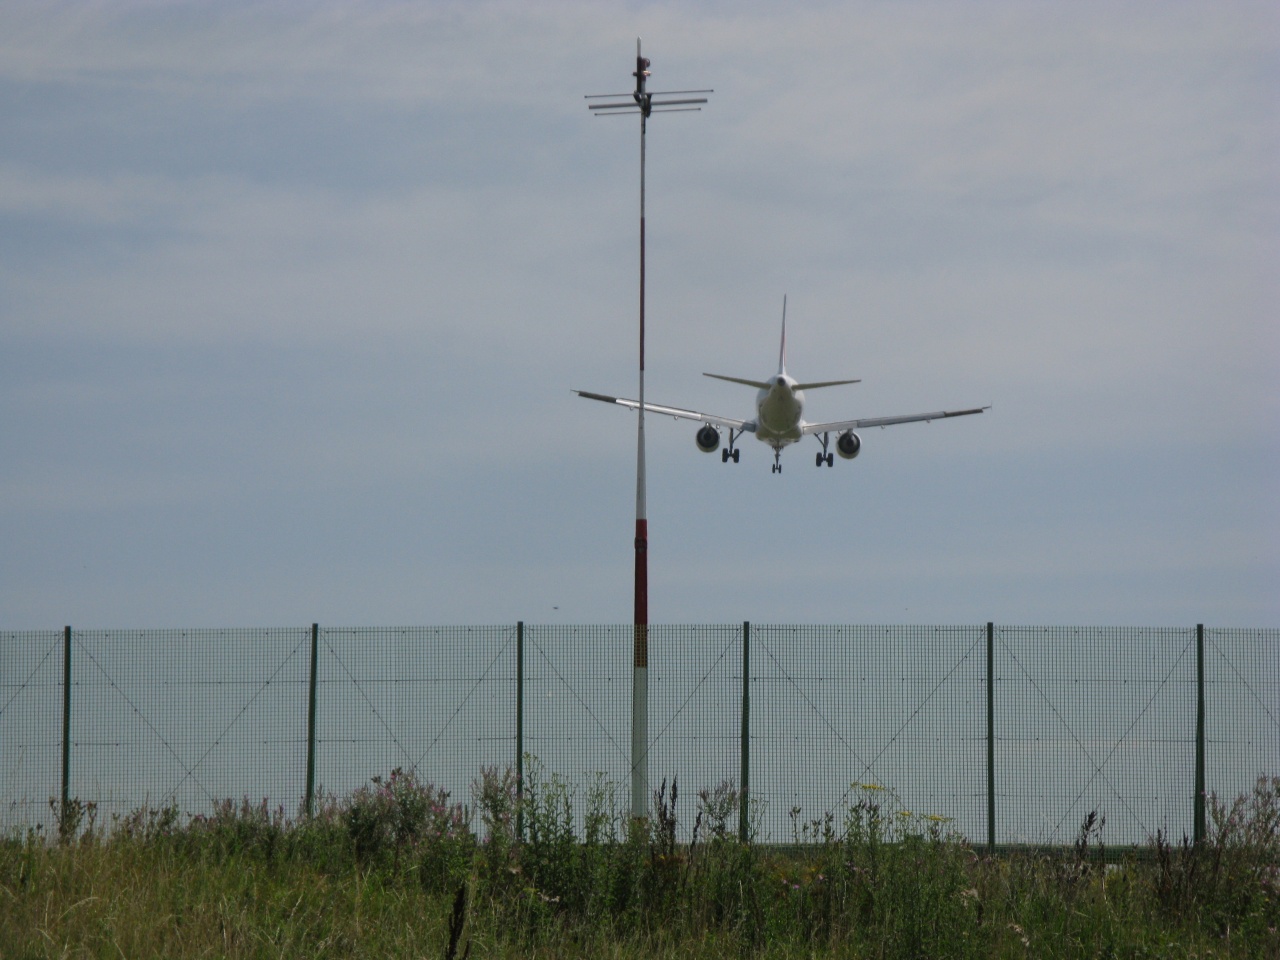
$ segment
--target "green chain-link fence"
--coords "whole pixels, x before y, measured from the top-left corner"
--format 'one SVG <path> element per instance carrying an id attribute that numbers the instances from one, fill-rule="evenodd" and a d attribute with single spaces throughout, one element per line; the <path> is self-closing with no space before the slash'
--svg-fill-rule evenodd
<path id="1" fill-rule="evenodd" d="M 689 827 L 698 791 L 729 782 L 749 799 L 741 822 L 769 842 L 804 839 L 804 825 L 868 797 L 894 812 L 944 820 L 976 843 L 1068 843 L 1089 811 L 1106 814 L 1108 843 L 1138 843 L 1161 828 L 1175 837 L 1203 833 L 1205 793 L 1228 797 L 1249 790 L 1258 775 L 1280 773 L 1280 629 L 734 625 L 649 627 L 650 787 L 678 782 L 683 823 Z M 98 824 L 144 805 L 206 814 L 214 800 L 247 798 L 298 814 L 326 796 L 340 796 L 397 767 L 411 769 L 465 801 L 482 765 L 563 778 L 582 796 L 589 782 L 614 784 L 622 808 L 630 780 L 631 626 L 517 626 L 0 632 L 0 825 L 9 830 L 54 823 L 58 804 L 70 798 L 97 804 Z"/>

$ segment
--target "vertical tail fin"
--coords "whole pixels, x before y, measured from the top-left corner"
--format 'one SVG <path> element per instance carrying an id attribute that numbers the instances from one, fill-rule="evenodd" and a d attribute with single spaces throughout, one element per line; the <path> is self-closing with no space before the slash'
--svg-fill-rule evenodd
<path id="1" fill-rule="evenodd" d="M 786 339 L 785 325 L 786 307 L 786 295 L 784 294 L 782 317 L 782 327 L 778 375 L 785 375 L 785 361 Z"/>

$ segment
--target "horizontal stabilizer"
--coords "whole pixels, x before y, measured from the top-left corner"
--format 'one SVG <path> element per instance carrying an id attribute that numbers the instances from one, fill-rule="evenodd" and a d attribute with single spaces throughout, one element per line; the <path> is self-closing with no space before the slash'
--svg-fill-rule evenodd
<path id="1" fill-rule="evenodd" d="M 771 385 L 766 382 L 709 373 L 705 373 L 703 375 L 709 377 L 766 390 L 770 389 Z"/>
<path id="2" fill-rule="evenodd" d="M 816 382 L 797 383 L 794 389 L 799 390 L 806 390 L 841 385 L 859 383 L 861 379 L 851 379 L 847 380 L 843 380 Z"/>

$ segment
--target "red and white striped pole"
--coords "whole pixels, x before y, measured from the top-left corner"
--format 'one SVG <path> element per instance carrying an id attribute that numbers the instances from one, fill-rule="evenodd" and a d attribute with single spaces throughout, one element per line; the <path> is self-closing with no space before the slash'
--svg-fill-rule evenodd
<path id="1" fill-rule="evenodd" d="M 636 514 L 634 544 L 634 606 L 631 762 L 631 815 L 637 818 L 646 817 L 649 786 L 647 767 L 649 745 L 648 730 L 648 541 L 645 454 L 645 174 L 645 140 L 648 117 L 655 109 L 659 112 L 697 111 L 707 101 L 705 97 L 682 97 L 686 94 L 711 94 L 711 90 L 666 91 L 655 94 L 646 90 L 649 62 L 641 53 L 641 41 L 637 37 L 635 80 L 635 90 L 630 99 L 624 94 L 590 95 L 586 98 L 609 101 L 590 105 L 598 117 L 639 112 L 641 118 L 640 133 L 640 284 L 639 307 L 639 386 L 637 448 Z"/>
<path id="2" fill-rule="evenodd" d="M 634 549 L 633 672 L 631 742 L 631 814 L 635 819 L 646 816 L 648 792 L 648 611 L 647 549 L 648 545 L 645 439 L 645 159 L 646 125 L 652 102 L 645 86 L 649 62 L 641 55 L 641 41 L 637 37 L 636 84 L 635 98 L 640 109 L 640 252 L 639 275 L 639 395 L 637 445 L 636 511 Z"/>

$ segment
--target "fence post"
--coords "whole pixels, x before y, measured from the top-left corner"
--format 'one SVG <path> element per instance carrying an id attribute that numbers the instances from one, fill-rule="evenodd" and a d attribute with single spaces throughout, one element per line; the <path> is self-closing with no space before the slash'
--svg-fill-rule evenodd
<path id="1" fill-rule="evenodd" d="M 995 783 L 994 758 L 994 622 L 988 622 L 986 634 L 987 722 L 987 816 L 988 850 L 994 853 L 995 845 Z"/>
<path id="2" fill-rule="evenodd" d="M 524 745 L 523 720 L 524 694 L 524 621 L 518 621 L 516 639 L 516 724 L 515 733 L 516 805 L 516 836 L 523 841 L 523 767 Z"/>
<path id="3" fill-rule="evenodd" d="M 305 800 L 305 813 L 308 818 L 313 817 L 314 809 L 315 759 L 316 736 L 317 668 L 318 646 L 318 623 L 312 623 L 311 633 L 308 702 L 308 721 Z"/>
<path id="4" fill-rule="evenodd" d="M 63 700 L 63 721 L 60 818 L 65 822 L 70 797 L 69 788 L 71 736 L 71 661 L 72 627 L 68 625 L 64 629 Z"/>
<path id="5" fill-rule="evenodd" d="M 1193 812 L 1194 818 L 1193 831 L 1194 843 L 1200 845 L 1206 838 L 1206 828 L 1205 737 L 1205 697 L 1204 674 L 1204 624 L 1198 624 L 1196 631 L 1197 708 L 1196 712 L 1194 790 Z"/>
<path id="6" fill-rule="evenodd" d="M 742 637 L 742 698 L 740 744 L 739 836 L 739 841 L 744 844 L 749 840 L 749 726 L 750 702 L 750 626 L 748 621 L 744 621 Z"/>

